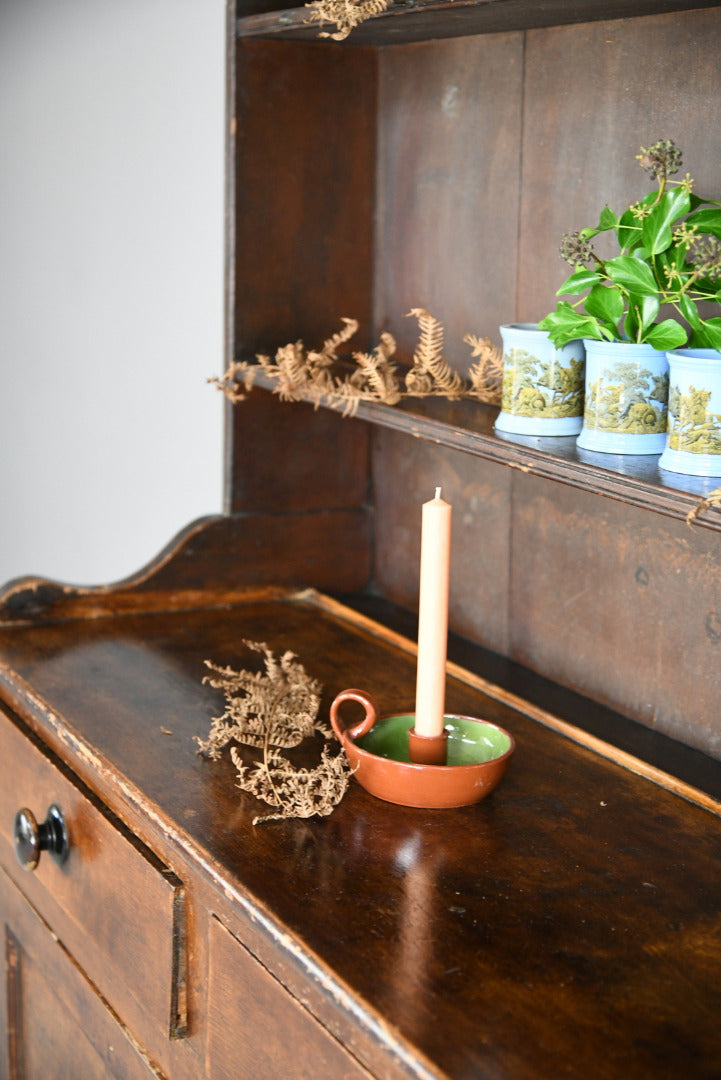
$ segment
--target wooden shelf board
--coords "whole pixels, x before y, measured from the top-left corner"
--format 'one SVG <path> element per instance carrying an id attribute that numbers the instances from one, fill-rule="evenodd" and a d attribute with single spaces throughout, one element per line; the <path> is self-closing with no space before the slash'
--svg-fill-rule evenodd
<path id="1" fill-rule="evenodd" d="M 352 45 L 389 45 L 444 38 L 514 31 L 629 17 L 627 0 L 577 0 L 571 4 L 566 0 L 547 0 L 543 4 L 527 0 L 395 0 L 386 12 L 369 20 L 353 30 L 345 43 Z M 303 6 L 241 15 L 237 20 L 236 29 L 238 39 L 250 37 L 317 40 L 321 30 L 332 31 L 334 26 L 310 22 L 309 9 Z M 636 0 L 633 17 L 720 6 L 714 0 Z"/>
<path id="2" fill-rule="evenodd" d="M 679 520 L 684 520 L 706 494 L 721 484 L 719 478 L 701 478 L 663 472 L 658 468 L 658 456 L 609 455 L 585 452 L 576 448 L 576 437 L 537 437 L 498 435 L 493 428 L 498 408 L 469 400 L 451 402 L 444 398 L 406 399 L 394 407 L 375 402 L 359 402 L 356 417 L 375 425 L 397 431 L 510 467 Z M 695 526 L 721 530 L 721 510 L 712 508 L 703 511 L 696 519 Z M 259 371 L 255 387 L 273 390 L 273 381 Z M 249 407 L 247 402 L 239 404 L 237 408 Z"/>

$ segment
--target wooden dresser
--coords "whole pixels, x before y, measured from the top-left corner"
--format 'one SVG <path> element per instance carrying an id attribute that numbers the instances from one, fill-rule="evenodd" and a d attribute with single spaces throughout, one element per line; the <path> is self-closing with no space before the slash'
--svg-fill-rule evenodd
<path id="1" fill-rule="evenodd" d="M 721 511 L 706 511 L 692 530 L 684 522 L 702 492 L 696 484 L 660 476 L 655 460 L 586 460 L 569 440 L 502 439 L 493 432 L 494 408 L 469 402 L 407 401 L 396 407 L 366 404 L 349 419 L 257 389 L 227 414 L 227 513 L 193 523 L 137 577 L 89 590 L 28 578 L 8 584 L 0 598 L 0 892 L 5 964 L 0 993 L 0 1075 L 15 1080 L 100 1077 L 487 1080 L 721 1078 L 721 727 L 718 720 Z M 495 334 L 499 322 L 536 319 L 552 306 L 555 283 L 547 258 L 559 234 L 638 183 L 615 153 L 638 129 L 638 143 L 667 135 L 684 144 L 688 166 L 707 190 L 721 191 L 718 63 L 721 10 L 716 4 L 556 2 L 399 3 L 340 43 L 319 39 L 298 9 L 276 10 L 261 1 L 228 7 L 227 362 L 298 340 L 318 346 L 346 316 L 360 319 L 366 349 L 385 328 L 397 336 L 400 359 L 409 358 L 415 334 L 408 308 L 424 304 L 445 322 L 450 360 L 461 369 L 463 333 Z M 237 669 L 251 664 L 247 640 L 294 652 L 323 687 L 322 711 L 344 687 L 363 686 L 387 713 L 413 706 L 420 505 L 439 483 L 454 509 L 447 710 L 490 719 L 513 732 L 518 748 L 500 788 L 477 806 L 447 811 L 412 810 L 374 800 L 355 781 L 330 817 L 253 825 L 261 804 L 237 788 L 232 762 L 199 757 L 195 740 L 224 708 L 221 693 L 203 681 L 206 660 Z M 33 816 L 47 844 L 33 870 L 21 867 L 16 852 L 32 862 Z M 20 842 L 12 833 L 20 810 L 26 810 Z"/>

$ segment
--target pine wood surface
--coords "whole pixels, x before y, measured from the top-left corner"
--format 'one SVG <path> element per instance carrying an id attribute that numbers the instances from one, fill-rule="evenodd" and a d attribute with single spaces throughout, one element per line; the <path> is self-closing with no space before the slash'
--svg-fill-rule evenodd
<path id="1" fill-rule="evenodd" d="M 294 992 L 311 1003 L 324 992 L 354 1011 L 349 1049 L 377 1075 L 532 1077 L 713 1076 L 721 1051 L 718 1023 L 721 889 L 716 870 L 721 851 L 718 817 L 574 743 L 455 677 L 448 681 L 449 711 L 485 716 L 512 730 L 519 747 L 503 783 L 489 799 L 472 808 L 440 812 L 409 810 L 375 801 L 355 783 L 335 813 L 321 821 L 251 825 L 260 804 L 236 789 L 230 761 L 205 761 L 196 754 L 192 735 L 206 736 L 210 717 L 223 710 L 220 694 L 202 683 L 205 658 L 236 667 L 250 666 L 241 639 L 264 640 L 278 652 L 290 647 L 324 686 L 324 710 L 337 691 L 353 684 L 373 691 L 383 713 L 413 706 L 415 658 L 401 643 L 303 597 L 185 612 L 77 621 L 0 631 L 4 691 L 40 728 L 66 732 L 61 748 L 91 780 L 95 768 L 78 747 L 90 747 L 96 761 L 111 762 L 128 797 L 135 791 L 196 859 L 195 873 L 242 899 L 258 934 L 295 959 Z"/>

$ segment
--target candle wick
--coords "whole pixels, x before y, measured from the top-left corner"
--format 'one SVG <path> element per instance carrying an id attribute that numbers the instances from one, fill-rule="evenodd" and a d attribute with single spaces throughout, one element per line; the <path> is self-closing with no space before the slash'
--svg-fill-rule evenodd
<path id="1" fill-rule="evenodd" d="M 435 497 L 436 499 L 440 499 L 441 495 L 441 490 L 443 489 L 439 486 L 435 488 Z"/>

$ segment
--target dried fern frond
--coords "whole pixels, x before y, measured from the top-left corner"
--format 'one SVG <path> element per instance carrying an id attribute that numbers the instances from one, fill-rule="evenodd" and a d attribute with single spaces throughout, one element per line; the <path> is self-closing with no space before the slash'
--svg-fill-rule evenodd
<path id="1" fill-rule="evenodd" d="M 384 332 L 380 336 L 380 341 L 372 353 L 356 352 L 352 354 L 356 367 L 353 373 L 337 380 L 330 403 L 332 407 L 341 407 L 345 417 L 355 415 L 361 401 L 376 401 L 391 405 L 396 404 L 402 397 L 400 384 L 396 374 L 396 365 L 390 360 L 396 349 L 396 342 L 391 334 Z"/>
<path id="2" fill-rule="evenodd" d="M 212 376 L 207 379 L 208 383 L 214 385 L 221 390 L 229 401 L 234 404 L 245 399 L 249 390 L 251 389 L 255 374 L 257 369 L 245 361 L 232 360 L 222 376 Z"/>
<path id="3" fill-rule="evenodd" d="M 277 381 L 276 392 L 283 401 L 298 401 L 302 400 L 308 381 L 308 374 L 304 347 L 301 340 L 281 347 L 277 350 L 274 360 L 260 353 L 256 358 L 262 371 Z"/>
<path id="4" fill-rule="evenodd" d="M 360 390 L 367 393 L 374 399 L 392 404 L 400 400 L 400 392 L 397 380 L 395 376 L 395 367 L 375 352 L 373 354 L 363 353 L 354 353 L 353 357 L 358 366 L 356 372 L 350 377 L 353 385 Z"/>
<path id="5" fill-rule="evenodd" d="M 322 24 L 329 23 L 335 23 L 338 29 L 333 33 L 321 31 L 318 37 L 341 41 L 345 40 L 353 29 L 363 22 L 386 11 L 390 4 L 391 0 L 314 0 L 306 5 L 311 11 L 311 20 Z"/>
<path id="6" fill-rule="evenodd" d="M 260 672 L 222 668 L 209 661 L 205 664 L 213 673 L 202 681 L 225 692 L 226 709 L 222 716 L 212 720 L 209 739 L 205 741 L 196 738 L 202 752 L 216 759 L 224 745 L 233 740 L 259 749 L 267 746 L 281 748 L 294 747 L 314 732 L 322 688 L 317 681 L 308 676 L 294 654 L 288 651 L 278 660 L 264 643 L 243 641 L 247 647 L 264 655 L 264 671 Z"/>
<path id="7" fill-rule="evenodd" d="M 409 392 L 415 396 L 422 396 L 433 393 L 440 393 L 452 400 L 456 400 L 463 396 L 464 384 L 461 376 L 450 367 L 443 354 L 444 333 L 442 324 L 425 309 L 413 308 L 408 314 L 417 318 L 419 324 L 420 338 L 413 357 L 413 365 L 406 378 L 406 386 Z"/>
<path id="8" fill-rule="evenodd" d="M 471 384 L 471 394 L 479 400 L 489 404 L 500 405 L 503 373 L 503 350 L 492 345 L 489 338 L 482 338 L 470 333 L 464 336 L 464 342 L 470 345 L 472 349 L 471 356 L 478 358 L 478 362 L 470 367 L 468 372 Z"/>
<path id="9" fill-rule="evenodd" d="M 388 404 L 395 404 L 401 397 L 400 387 L 396 374 L 397 368 L 391 359 L 396 349 L 396 342 L 392 335 L 386 332 L 381 334 L 381 340 L 372 353 L 354 352 L 353 357 L 357 365 L 357 369 L 350 378 L 351 384 L 363 393 Z"/>
<path id="10" fill-rule="evenodd" d="M 322 355 L 333 361 L 337 360 L 337 351 L 340 346 L 346 343 L 354 336 L 358 329 L 359 325 L 358 321 L 354 319 L 346 317 L 342 317 L 341 322 L 346 325 L 341 330 L 325 341 L 321 351 Z"/>
<path id="11" fill-rule="evenodd" d="M 329 815 L 346 792 L 350 775 L 350 770 L 345 754 L 332 754 L 326 744 L 321 753 L 321 760 L 315 768 L 296 768 L 286 759 L 279 755 L 272 755 L 267 762 L 255 762 L 246 766 L 236 748 L 231 748 L 231 757 L 238 771 L 238 786 L 278 809 L 278 813 L 256 816 L 253 820 L 253 825 L 290 817 L 304 818 Z"/>
<path id="12" fill-rule="evenodd" d="M 415 366 L 424 369 L 437 363 L 443 356 L 444 333 L 442 324 L 426 310 L 421 308 L 412 308 L 406 317 L 416 317 L 419 327 L 419 342 L 414 353 L 413 361 Z"/>
<path id="13" fill-rule="evenodd" d="M 689 511 L 686 516 L 686 522 L 690 525 L 696 520 L 703 511 L 715 506 L 721 506 L 721 487 L 718 487 L 700 500 L 698 504 Z"/>
<path id="14" fill-rule="evenodd" d="M 417 318 L 419 325 L 419 341 L 413 356 L 413 365 L 402 383 L 392 358 L 396 350 L 396 341 L 390 333 L 382 332 L 373 352 L 352 351 L 355 368 L 351 373 L 337 373 L 333 366 L 338 357 L 338 351 L 358 330 L 358 321 L 344 316 L 342 328 L 325 341 L 321 349 L 308 351 L 301 340 L 278 347 L 274 359 L 259 353 L 256 367 L 240 362 L 232 364 L 222 379 L 211 379 L 231 401 L 242 401 L 246 394 L 237 388 L 237 379 L 242 378 L 246 389 L 251 385 L 253 372 L 259 369 L 275 382 L 274 391 L 285 402 L 308 400 L 317 407 L 322 403 L 328 407 L 341 410 L 345 417 L 355 415 L 361 402 L 367 401 L 395 405 L 404 397 L 444 396 L 452 400 L 471 398 L 492 404 L 499 404 L 502 376 L 502 352 L 488 341 L 468 333 L 463 340 L 472 346 L 472 354 L 479 361 L 469 369 L 470 385 L 452 368 L 443 355 L 444 331 L 441 322 L 423 308 L 415 308 L 408 314 Z"/>
<path id="15" fill-rule="evenodd" d="M 278 658 L 264 643 L 245 641 L 247 647 L 264 655 L 264 671 L 237 671 L 205 661 L 213 673 L 203 681 L 225 692 L 226 708 L 222 716 L 213 719 L 207 741 L 195 736 L 200 752 L 213 759 L 219 758 L 222 749 L 231 742 L 262 751 L 262 759 L 246 763 L 237 745 L 231 746 L 230 755 L 236 767 L 238 786 L 278 809 L 276 814 L 254 818 L 254 823 L 288 817 L 306 817 L 329 814 L 345 793 L 350 772 L 346 756 L 336 742 L 336 752 L 331 754 L 330 743 L 335 739 L 327 725 L 317 719 L 321 690 L 319 682 L 307 675 L 294 653 L 287 651 Z M 319 764 L 313 768 L 297 768 L 279 751 L 298 746 L 302 741 L 313 735 L 322 737 L 323 743 Z"/>

